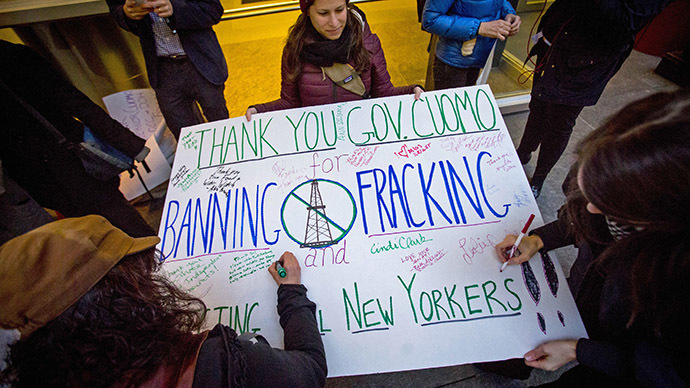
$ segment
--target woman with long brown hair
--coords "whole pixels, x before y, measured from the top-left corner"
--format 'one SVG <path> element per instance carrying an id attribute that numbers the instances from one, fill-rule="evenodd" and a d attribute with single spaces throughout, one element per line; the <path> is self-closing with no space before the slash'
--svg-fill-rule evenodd
<path id="1" fill-rule="evenodd" d="M 566 206 L 560 211 L 558 220 L 534 230 L 519 245 L 520 254 L 509 263 L 516 264 L 526 261 L 540 250 L 546 251 L 573 243 L 578 247 L 578 256 L 571 270 L 569 282 L 590 338 L 550 341 L 525 354 L 526 365 L 542 369 L 555 370 L 575 359 L 579 365 L 565 373 L 555 386 L 570 386 L 685 386 L 690 384 L 688 346 L 690 342 L 690 315 L 686 311 L 690 305 L 690 92 L 686 90 L 672 93 L 658 93 L 629 105 L 584 139 L 580 146 Z M 515 242 L 515 236 L 510 235 L 495 248 L 500 258 L 507 261 L 506 250 Z"/>
<path id="2" fill-rule="evenodd" d="M 248 120 L 255 113 L 355 100 L 372 97 L 380 97 L 414 93 L 418 99 L 423 89 L 418 85 L 395 87 L 392 84 L 379 38 L 371 32 L 364 13 L 359 9 L 349 4 L 349 0 L 300 0 L 301 13 L 296 22 L 291 28 L 283 51 L 281 69 L 281 90 L 280 99 L 266 103 L 251 106 L 247 109 L 246 116 Z"/>
<path id="3" fill-rule="evenodd" d="M 0 246 L 0 328 L 19 331 L 21 339 L 10 347 L 8 366 L 0 375 L 0 385 L 8 383 L 15 387 L 165 387 L 188 388 L 224 387 L 319 387 L 324 385 L 327 372 L 324 349 L 314 316 L 315 306 L 306 296 L 306 288 L 300 284 L 300 266 L 293 254 L 286 252 L 279 258 L 288 275 L 280 278 L 274 262 L 268 270 L 278 285 L 278 312 L 284 332 L 285 350 L 271 348 L 262 336 L 250 338 L 239 337 L 231 328 L 218 323 L 212 330 L 202 331 L 207 308 L 201 300 L 181 290 L 162 275 L 156 273 L 161 265 L 155 250 L 159 237 L 132 238 L 98 215 L 54 221 Z"/>

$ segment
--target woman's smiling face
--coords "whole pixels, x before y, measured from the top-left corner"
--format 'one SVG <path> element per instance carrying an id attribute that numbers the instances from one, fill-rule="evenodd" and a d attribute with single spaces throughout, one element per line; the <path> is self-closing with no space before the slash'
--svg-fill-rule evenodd
<path id="1" fill-rule="evenodd" d="M 346 1 L 344 0 L 315 0 L 308 10 L 308 15 L 314 28 L 326 39 L 333 40 L 340 38 L 346 24 L 348 11 Z"/>

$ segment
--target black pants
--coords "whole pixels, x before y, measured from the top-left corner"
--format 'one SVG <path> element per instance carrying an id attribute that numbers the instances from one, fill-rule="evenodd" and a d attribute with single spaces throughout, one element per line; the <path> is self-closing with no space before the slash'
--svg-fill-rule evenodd
<path id="1" fill-rule="evenodd" d="M 521 162 L 526 163 L 531 153 L 541 145 L 536 167 L 530 184 L 541 188 L 548 174 L 564 152 L 570 138 L 576 119 L 582 110 L 584 106 L 572 106 L 552 103 L 533 97 L 529 105 L 530 111 L 523 136 L 517 149 Z"/>
<path id="2" fill-rule="evenodd" d="M 159 106 L 168 126 L 178 140 L 181 128 L 202 123 L 203 121 L 198 109 L 197 103 L 201 108 L 206 119 L 212 121 L 227 119 L 229 115 L 224 96 L 224 85 L 215 85 L 208 81 L 187 58 L 174 60 L 163 58 L 158 58 L 158 86 L 154 88 Z"/>
<path id="3" fill-rule="evenodd" d="M 480 73 L 481 69 L 477 68 L 460 68 L 451 66 L 434 57 L 433 70 L 434 90 L 437 90 L 475 85 Z"/>

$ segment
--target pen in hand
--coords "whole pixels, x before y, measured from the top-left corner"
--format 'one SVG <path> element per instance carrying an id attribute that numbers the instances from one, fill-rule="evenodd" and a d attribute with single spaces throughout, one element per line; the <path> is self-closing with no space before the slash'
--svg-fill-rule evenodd
<path id="1" fill-rule="evenodd" d="M 280 261 L 276 261 L 276 269 L 278 273 L 278 275 L 282 278 L 286 277 L 287 273 L 285 269 L 281 264 Z"/>
<path id="2" fill-rule="evenodd" d="M 513 245 L 509 253 L 506 261 L 502 265 L 499 272 L 503 272 L 507 266 L 510 259 L 512 259 L 521 241 L 527 232 L 535 216 L 534 214 L 531 214 L 528 219 Z"/>

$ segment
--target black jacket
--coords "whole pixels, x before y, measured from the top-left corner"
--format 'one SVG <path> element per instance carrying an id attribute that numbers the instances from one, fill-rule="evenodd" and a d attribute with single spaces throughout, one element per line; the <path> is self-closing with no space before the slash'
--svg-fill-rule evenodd
<path id="1" fill-rule="evenodd" d="M 217 85 L 222 85 L 228 77 L 228 70 L 222 50 L 212 26 L 219 22 L 223 14 L 223 8 L 219 0 L 170 0 L 173 7 L 173 14 L 170 18 L 170 25 L 177 30 L 183 48 L 189 59 L 199 72 L 211 83 Z M 156 89 L 160 84 L 157 72 L 157 65 L 158 61 L 150 16 L 145 16 L 142 20 L 136 21 L 130 19 L 125 16 L 122 7 L 125 2 L 124 0 L 107 0 L 110 11 L 118 25 L 124 29 L 133 33 L 139 37 L 145 60 L 150 85 Z"/>
<path id="2" fill-rule="evenodd" d="M 532 93 L 532 97 L 570 106 L 586 106 L 596 104 L 607 83 L 619 69 L 632 50 L 635 36 L 646 24 L 668 4 L 671 0 L 557 0 L 547 11 L 543 17 L 538 29 L 551 44 L 550 47 L 542 40 L 531 49 L 530 56 L 537 55 L 538 57 Z"/>
<path id="3" fill-rule="evenodd" d="M 42 57 L 29 47 L 0 40 L 0 79 L 17 95 L 36 110 L 68 139 L 77 143 L 83 140 L 84 125 L 88 126 L 97 136 L 133 158 L 143 149 L 145 141 L 114 120 L 102 109 L 77 89 L 59 73 Z M 88 177 L 80 161 L 74 153 L 57 144 L 57 140 L 15 97 L 4 91 L 0 91 L 0 119 L 3 123 L 0 127 L 0 159 L 9 175 L 35 198 L 43 206 L 62 211 L 65 201 L 57 202 L 57 197 L 84 197 L 83 201 L 103 183 Z M 113 183 L 116 193 L 119 180 L 115 179 Z M 75 191 L 74 195 L 69 195 L 64 190 Z M 68 207 L 79 207 L 78 203 Z"/>
<path id="4" fill-rule="evenodd" d="M 690 358 L 686 354 L 672 356 L 673 350 L 665 349 L 659 338 L 655 337 L 650 329 L 642 327 L 626 327 L 631 314 L 632 299 L 631 272 L 626 260 L 615 260 L 612 265 L 602 266 L 595 260 L 608 246 L 585 241 L 576 243 L 574 236 L 570 232 L 570 220 L 562 207 L 557 220 L 534 230 L 529 234 L 536 234 L 542 239 L 546 251 L 560 247 L 576 244 L 578 249 L 577 259 L 573 265 L 568 280 L 582 318 L 589 335 L 589 339 L 579 339 L 576 351 L 579 368 L 587 368 L 588 372 L 563 376 L 570 379 L 567 384 L 589 386 L 593 383 L 621 386 L 666 387 L 682 387 L 690 384 L 690 374 L 687 367 L 690 363 Z M 571 381 L 583 377 L 580 383 Z M 603 217 L 594 221 L 604 223 Z"/>
<path id="5" fill-rule="evenodd" d="M 325 353 L 315 316 L 316 305 L 307 298 L 304 285 L 281 285 L 278 289 L 278 312 L 284 333 L 284 350 L 273 348 L 260 336 L 258 341 L 239 340 L 240 346 L 236 349 L 228 349 L 222 331 L 233 331 L 226 326 L 217 325 L 210 333 L 200 350 L 196 366 L 193 388 L 212 387 L 228 387 L 228 379 L 239 380 L 232 374 L 243 373 L 247 387 L 267 388 L 274 387 L 306 388 L 321 387 L 325 384 L 327 372 Z M 238 362 L 237 358 L 242 358 L 245 362 Z M 246 367 L 240 372 L 241 364 Z"/>

